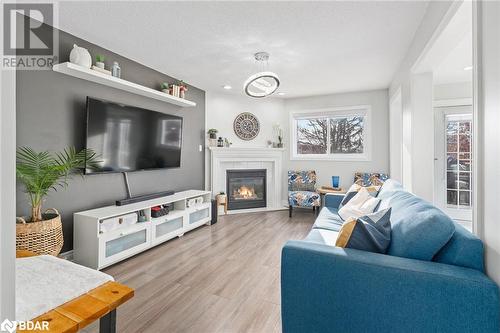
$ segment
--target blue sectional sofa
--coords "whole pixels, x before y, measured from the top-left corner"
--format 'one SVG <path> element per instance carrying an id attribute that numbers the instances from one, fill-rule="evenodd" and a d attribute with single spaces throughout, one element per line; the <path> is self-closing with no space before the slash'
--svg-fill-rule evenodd
<path id="1" fill-rule="evenodd" d="M 284 333 L 342 332 L 499 332 L 499 291 L 497 285 L 484 274 L 483 245 L 479 239 L 430 204 L 404 190 L 399 183 L 389 179 L 383 186 L 378 195 L 381 200 L 379 209 L 392 207 L 391 222 L 391 244 L 386 254 L 381 254 L 335 247 L 336 236 L 343 222 L 336 212 L 343 197 L 337 194 L 325 196 L 325 206 L 321 211 L 309 235 L 303 240 L 287 242 L 282 251 L 281 285 L 282 327 Z"/>

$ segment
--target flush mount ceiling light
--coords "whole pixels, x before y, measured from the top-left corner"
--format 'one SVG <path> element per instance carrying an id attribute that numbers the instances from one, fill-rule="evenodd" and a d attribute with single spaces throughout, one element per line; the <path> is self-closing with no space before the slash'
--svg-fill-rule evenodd
<path id="1" fill-rule="evenodd" d="M 268 96 L 274 93 L 278 88 L 280 84 L 280 81 L 278 77 L 274 72 L 269 71 L 264 67 L 268 67 L 269 53 L 265 52 L 259 52 L 255 54 L 255 59 L 257 63 L 260 67 L 261 71 L 254 74 L 249 77 L 244 84 L 244 90 L 247 95 L 251 97 L 260 98 Z"/>

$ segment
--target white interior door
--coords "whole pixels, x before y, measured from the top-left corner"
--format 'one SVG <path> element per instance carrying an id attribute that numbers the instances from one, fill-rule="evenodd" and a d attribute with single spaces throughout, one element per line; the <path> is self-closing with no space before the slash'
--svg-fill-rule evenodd
<path id="1" fill-rule="evenodd" d="M 435 149 L 436 153 L 435 160 L 435 204 L 442 209 L 455 220 L 463 221 L 466 225 L 472 221 L 472 179 L 473 161 L 472 142 L 473 138 L 472 131 L 472 106 L 456 106 L 435 108 L 436 122 L 435 130 L 436 134 Z"/>

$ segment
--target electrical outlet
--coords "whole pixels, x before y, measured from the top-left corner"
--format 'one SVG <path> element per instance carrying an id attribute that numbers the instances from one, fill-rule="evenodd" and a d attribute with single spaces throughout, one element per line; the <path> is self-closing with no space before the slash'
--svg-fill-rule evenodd
<path id="1" fill-rule="evenodd" d="M 202 152 L 203 151 L 203 147 L 200 143 L 199 147 L 199 151 Z"/>

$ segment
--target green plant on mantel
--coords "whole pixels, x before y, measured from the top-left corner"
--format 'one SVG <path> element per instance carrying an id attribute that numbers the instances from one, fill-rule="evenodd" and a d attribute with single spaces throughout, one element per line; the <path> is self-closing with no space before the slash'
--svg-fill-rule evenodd
<path id="1" fill-rule="evenodd" d="M 216 135 L 218 132 L 218 130 L 213 128 L 210 129 L 206 132 L 210 135 Z"/>
<path id="2" fill-rule="evenodd" d="M 167 89 L 169 89 L 169 84 L 165 82 L 161 83 L 160 87 L 162 90 Z"/>
<path id="3" fill-rule="evenodd" d="M 103 62 L 105 61 L 105 57 L 102 55 L 98 54 L 97 56 L 96 54 L 96 62 Z"/>
<path id="4" fill-rule="evenodd" d="M 91 149 L 85 149 L 78 151 L 73 147 L 68 148 L 61 152 L 55 154 L 45 151 L 41 152 L 37 152 L 28 147 L 21 147 L 17 149 L 16 174 L 19 181 L 24 185 L 26 193 L 31 204 L 31 213 L 30 222 L 37 222 L 43 220 L 42 213 L 42 204 L 45 198 L 51 190 L 57 191 L 58 188 L 66 188 L 73 171 L 82 174 L 82 170 L 86 167 L 92 169 L 97 168 L 99 161 L 96 154 Z"/>

